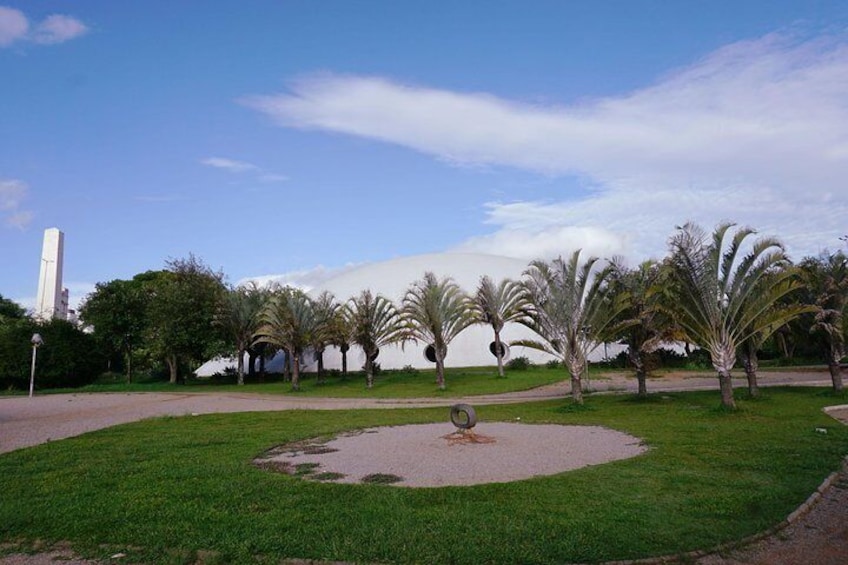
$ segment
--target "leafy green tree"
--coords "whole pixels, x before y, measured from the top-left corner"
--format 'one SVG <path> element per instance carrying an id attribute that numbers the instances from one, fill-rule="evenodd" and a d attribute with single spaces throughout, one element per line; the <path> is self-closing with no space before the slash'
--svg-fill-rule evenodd
<path id="1" fill-rule="evenodd" d="M 94 331 L 94 336 L 110 350 L 123 356 L 127 382 L 133 382 L 134 351 L 137 344 L 142 341 L 147 323 L 147 310 L 151 299 L 143 276 L 132 280 L 115 280 L 105 283 L 97 283 L 94 291 L 87 296 L 80 309 L 79 318 Z"/>
<path id="2" fill-rule="evenodd" d="M 225 291 L 222 273 L 214 271 L 191 254 L 187 259 L 170 260 L 167 264 L 167 269 L 152 282 L 152 298 L 148 312 L 147 339 L 154 354 L 164 360 L 169 370 L 170 383 L 177 383 L 181 364 L 202 362 L 223 350 L 223 341 L 213 325 L 216 315 L 220 310 Z"/>
<path id="3" fill-rule="evenodd" d="M 253 340 L 253 336 L 259 324 L 259 314 L 264 305 L 265 295 L 254 282 L 247 285 L 228 289 L 225 293 L 215 320 L 223 331 L 231 347 L 235 345 L 237 362 L 237 385 L 244 385 L 244 357 Z"/>
<path id="4" fill-rule="evenodd" d="M 21 306 L 15 302 L 0 295 L 0 325 L 10 320 L 19 320 L 26 317 L 26 310 Z"/>
<path id="5" fill-rule="evenodd" d="M 268 343 L 285 351 L 287 358 L 291 360 L 292 373 L 291 384 L 293 390 L 299 390 L 300 359 L 305 351 L 312 343 L 314 334 L 320 330 L 321 319 L 315 314 L 312 302 L 306 294 L 297 289 L 287 287 L 278 292 L 265 306 L 260 314 L 260 325 L 254 337 L 255 342 Z"/>
<path id="6" fill-rule="evenodd" d="M 498 376 L 505 377 L 503 358 L 505 350 L 501 340 L 501 332 L 507 322 L 516 322 L 525 317 L 527 306 L 523 286 L 515 281 L 504 279 L 497 284 L 488 276 L 483 276 L 480 281 L 473 301 L 477 320 L 492 327 L 494 334 L 494 346 L 498 369 Z"/>
<path id="7" fill-rule="evenodd" d="M 402 316 L 406 319 L 410 339 L 423 342 L 433 347 L 436 366 L 437 384 L 440 389 L 445 389 L 444 370 L 444 362 L 450 342 L 461 332 L 475 321 L 474 312 L 470 299 L 450 277 L 439 280 L 432 272 L 426 272 L 423 279 L 414 282 L 403 298 Z"/>
<path id="8" fill-rule="evenodd" d="M 825 253 L 817 257 L 804 258 L 800 266 L 802 275 L 808 294 L 808 300 L 813 309 L 813 315 L 809 323 L 809 330 L 818 342 L 832 379 L 833 390 L 840 393 L 843 389 L 843 379 L 840 363 L 846 352 L 846 336 L 848 325 L 845 321 L 848 304 L 848 257 L 841 251 L 833 253 Z"/>
<path id="9" fill-rule="evenodd" d="M 798 285 L 791 270 L 783 268 L 789 264 L 782 244 L 774 238 L 760 238 L 751 245 L 749 251 L 743 255 L 742 251 L 754 230 L 742 227 L 732 234 L 733 223 L 723 223 L 709 236 L 698 225 L 687 223 L 670 239 L 671 255 L 668 259 L 675 283 L 671 285 L 672 295 L 667 307 L 684 330 L 689 340 L 710 353 L 712 363 L 718 375 L 722 405 L 728 408 L 735 408 L 731 376 L 739 347 L 748 339 L 778 324 L 786 314 L 775 306 L 781 298 L 796 289 Z"/>
<path id="10" fill-rule="evenodd" d="M 398 311 L 390 300 L 380 295 L 374 296 L 370 290 L 364 290 L 356 297 L 350 299 L 345 306 L 344 315 L 350 330 L 350 340 L 362 348 L 365 358 L 366 385 L 369 389 L 373 387 L 374 362 L 379 352 L 380 348 L 395 343 L 402 342 L 406 336 L 406 326 Z"/>
<path id="11" fill-rule="evenodd" d="M 584 263 L 580 263 L 580 250 L 576 250 L 568 261 L 558 258 L 549 263 L 539 260 L 531 262 L 524 279 L 525 296 L 529 305 L 527 317 L 520 322 L 536 333 L 543 341 L 519 340 L 513 343 L 544 351 L 560 359 L 568 369 L 570 374 L 573 402 L 583 404 L 582 380 L 587 368 L 588 355 L 603 342 L 621 331 L 621 314 L 626 306 L 626 296 L 622 294 L 613 295 L 606 283 L 611 271 L 609 267 L 593 272 L 599 258 L 591 257 Z"/>

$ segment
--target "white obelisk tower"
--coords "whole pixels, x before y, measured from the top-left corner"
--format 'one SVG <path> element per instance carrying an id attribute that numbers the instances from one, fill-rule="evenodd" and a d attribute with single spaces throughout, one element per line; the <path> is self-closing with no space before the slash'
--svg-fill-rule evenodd
<path id="1" fill-rule="evenodd" d="M 67 319 L 67 299 L 63 299 L 63 294 L 67 292 L 62 285 L 64 234 L 57 228 L 48 228 L 44 234 L 35 315 L 42 320 L 49 320 L 54 318 Z"/>

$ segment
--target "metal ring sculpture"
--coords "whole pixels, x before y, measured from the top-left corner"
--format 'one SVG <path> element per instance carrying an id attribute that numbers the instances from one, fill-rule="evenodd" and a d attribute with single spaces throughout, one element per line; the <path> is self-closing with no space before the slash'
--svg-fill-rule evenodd
<path id="1" fill-rule="evenodd" d="M 467 430 L 472 428 L 476 425 L 477 419 L 475 411 L 473 407 L 467 404 L 456 404 L 451 407 L 450 418 L 452 423 L 461 430 Z"/>

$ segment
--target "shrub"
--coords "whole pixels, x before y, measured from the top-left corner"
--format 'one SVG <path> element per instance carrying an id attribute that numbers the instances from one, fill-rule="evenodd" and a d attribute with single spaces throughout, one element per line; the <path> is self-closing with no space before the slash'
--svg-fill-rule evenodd
<path id="1" fill-rule="evenodd" d="M 29 385 L 32 352 L 31 337 L 34 333 L 41 333 L 45 344 L 38 348 L 35 381 L 36 388 L 78 387 L 94 382 L 106 367 L 106 357 L 98 347 L 96 341 L 92 335 L 85 333 L 69 322 L 62 320 L 55 320 L 45 323 L 38 323 L 30 319 L 24 319 L 0 325 L 0 386 L 4 388 L 26 390 Z"/>
<path id="2" fill-rule="evenodd" d="M 506 365 L 507 369 L 515 371 L 520 371 L 529 369 L 532 365 L 531 361 L 527 357 L 523 356 L 518 356 L 508 361 Z"/>
<path id="3" fill-rule="evenodd" d="M 545 367 L 548 369 L 553 369 L 553 370 L 562 368 L 563 366 L 562 362 L 559 360 L 554 359 L 549 361 L 545 363 Z"/>

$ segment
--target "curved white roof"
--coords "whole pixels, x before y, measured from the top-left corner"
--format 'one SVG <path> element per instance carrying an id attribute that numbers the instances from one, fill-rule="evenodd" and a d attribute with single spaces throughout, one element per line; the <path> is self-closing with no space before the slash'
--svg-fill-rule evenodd
<path id="1" fill-rule="evenodd" d="M 366 289 L 390 299 L 399 307 L 408 288 L 428 271 L 432 272 L 440 279 L 449 276 L 469 295 L 474 294 L 482 276 L 487 275 L 497 283 L 504 278 L 519 280 L 528 263 L 523 260 L 495 255 L 460 253 L 441 253 L 405 257 L 367 265 L 348 271 L 328 280 L 310 291 L 313 297 L 326 290 L 332 292 L 338 302 L 345 302 Z M 489 349 L 493 336 L 492 329 L 486 325 L 474 325 L 464 330 L 449 346 L 445 365 L 454 367 L 492 365 L 496 362 Z M 424 350 L 428 344 L 407 343 L 403 346 L 393 346 L 381 351 L 378 361 L 384 369 L 405 367 L 430 368 L 434 365 L 425 359 Z M 502 333 L 502 339 L 506 342 L 518 339 L 536 339 L 535 335 L 523 326 L 509 323 Z M 539 364 L 551 359 L 548 355 L 521 347 L 519 351 L 513 350 L 512 355 L 524 355 Z M 325 353 L 325 366 L 337 369 L 340 363 L 339 354 L 331 347 Z M 349 355 L 351 369 L 356 370 L 364 361 L 364 355 L 355 347 Z"/>
<path id="2" fill-rule="evenodd" d="M 415 280 L 422 279 L 426 271 L 431 271 L 440 279 L 448 275 L 468 293 L 474 293 L 481 277 L 488 274 L 496 283 L 504 278 L 519 279 L 528 265 L 526 261 L 509 257 L 481 254 L 455 253 L 441 253 L 404 257 L 367 265 L 353 269 L 328 280 L 310 291 L 311 295 L 316 296 L 324 290 L 332 292 L 338 301 L 343 302 L 359 294 L 362 290 L 369 289 L 375 294 L 380 294 L 398 303 Z"/>

